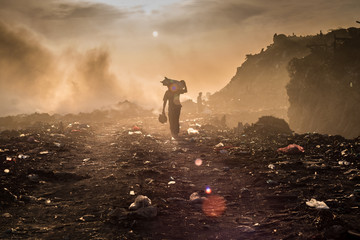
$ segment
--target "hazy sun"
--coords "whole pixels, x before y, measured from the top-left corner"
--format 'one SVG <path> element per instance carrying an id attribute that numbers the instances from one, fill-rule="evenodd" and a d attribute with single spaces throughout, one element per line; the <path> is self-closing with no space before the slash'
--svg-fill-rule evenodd
<path id="1" fill-rule="evenodd" d="M 158 32 L 157 31 L 153 31 L 152 35 L 154 36 L 152 37 L 157 37 L 158 36 Z"/>

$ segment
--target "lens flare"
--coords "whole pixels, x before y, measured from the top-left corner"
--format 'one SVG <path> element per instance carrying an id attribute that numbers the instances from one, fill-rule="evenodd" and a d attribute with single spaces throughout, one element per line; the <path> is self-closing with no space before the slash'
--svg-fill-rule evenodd
<path id="1" fill-rule="evenodd" d="M 208 185 L 205 190 L 205 191 L 207 194 L 211 194 L 212 191 L 210 187 Z"/>
<path id="2" fill-rule="evenodd" d="M 202 159 L 199 158 L 195 160 L 195 165 L 197 166 L 201 166 L 202 164 Z"/>
<path id="3" fill-rule="evenodd" d="M 170 89 L 172 92 L 176 92 L 178 90 L 179 86 L 175 83 L 174 83 L 170 85 Z"/>
<path id="4" fill-rule="evenodd" d="M 212 195 L 205 199 L 202 206 L 202 209 L 205 214 L 206 215 L 212 217 L 217 217 L 224 213 L 224 212 L 226 208 L 226 203 L 224 198 L 220 196 L 216 195 Z"/>

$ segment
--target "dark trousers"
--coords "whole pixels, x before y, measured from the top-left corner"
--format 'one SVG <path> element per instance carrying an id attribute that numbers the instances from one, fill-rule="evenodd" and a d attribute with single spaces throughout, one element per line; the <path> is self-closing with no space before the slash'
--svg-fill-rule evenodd
<path id="1" fill-rule="evenodd" d="M 176 106 L 169 108 L 169 112 L 168 114 L 169 118 L 170 128 L 172 136 L 178 136 L 179 132 L 179 121 L 181 109 L 181 106 Z"/>

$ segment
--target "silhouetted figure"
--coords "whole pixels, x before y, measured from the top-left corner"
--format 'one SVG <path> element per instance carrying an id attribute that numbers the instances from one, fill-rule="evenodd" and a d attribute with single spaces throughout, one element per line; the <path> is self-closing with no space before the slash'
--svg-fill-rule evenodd
<path id="1" fill-rule="evenodd" d="M 62 134 L 64 133 L 64 128 L 63 123 L 64 122 L 60 121 L 58 131 L 59 129 L 59 133 Z"/>
<path id="2" fill-rule="evenodd" d="M 168 114 L 170 126 L 171 134 L 173 138 L 177 138 L 179 133 L 179 121 L 181 109 L 182 106 L 180 102 L 180 94 L 182 94 L 187 92 L 187 88 L 186 84 L 184 80 L 179 81 L 170 79 L 165 77 L 166 78 L 162 81 L 163 85 L 168 87 L 168 89 L 165 93 L 163 99 L 163 109 L 162 114 L 165 115 L 165 109 L 167 102 L 169 102 L 168 109 Z"/>
<path id="3" fill-rule="evenodd" d="M 220 121 L 220 123 L 222 127 L 226 127 L 226 115 L 223 115 Z"/>
<path id="4" fill-rule="evenodd" d="M 199 92 L 199 94 L 197 98 L 197 103 L 198 113 L 201 113 L 203 110 L 202 96 L 202 92 Z"/>

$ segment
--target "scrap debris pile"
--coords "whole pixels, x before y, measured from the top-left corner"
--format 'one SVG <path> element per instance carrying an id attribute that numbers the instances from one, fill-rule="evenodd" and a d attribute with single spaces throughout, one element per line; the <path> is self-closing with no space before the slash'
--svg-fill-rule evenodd
<path id="1" fill-rule="evenodd" d="M 140 122 L 136 118 L 122 122 L 85 124 L 81 123 L 47 124 L 22 130 L 0 132 L 0 201 L 1 217 L 0 238 L 81 239 L 231 239 L 356 239 L 360 236 L 359 208 L 360 202 L 360 138 L 350 139 L 313 133 L 301 134 L 292 133 L 285 121 L 269 117 L 262 117 L 257 123 L 250 126 L 231 129 L 212 125 L 206 118 L 194 118 L 183 121 L 179 140 L 171 140 L 166 125 L 159 124 L 156 117 L 149 117 Z"/>

